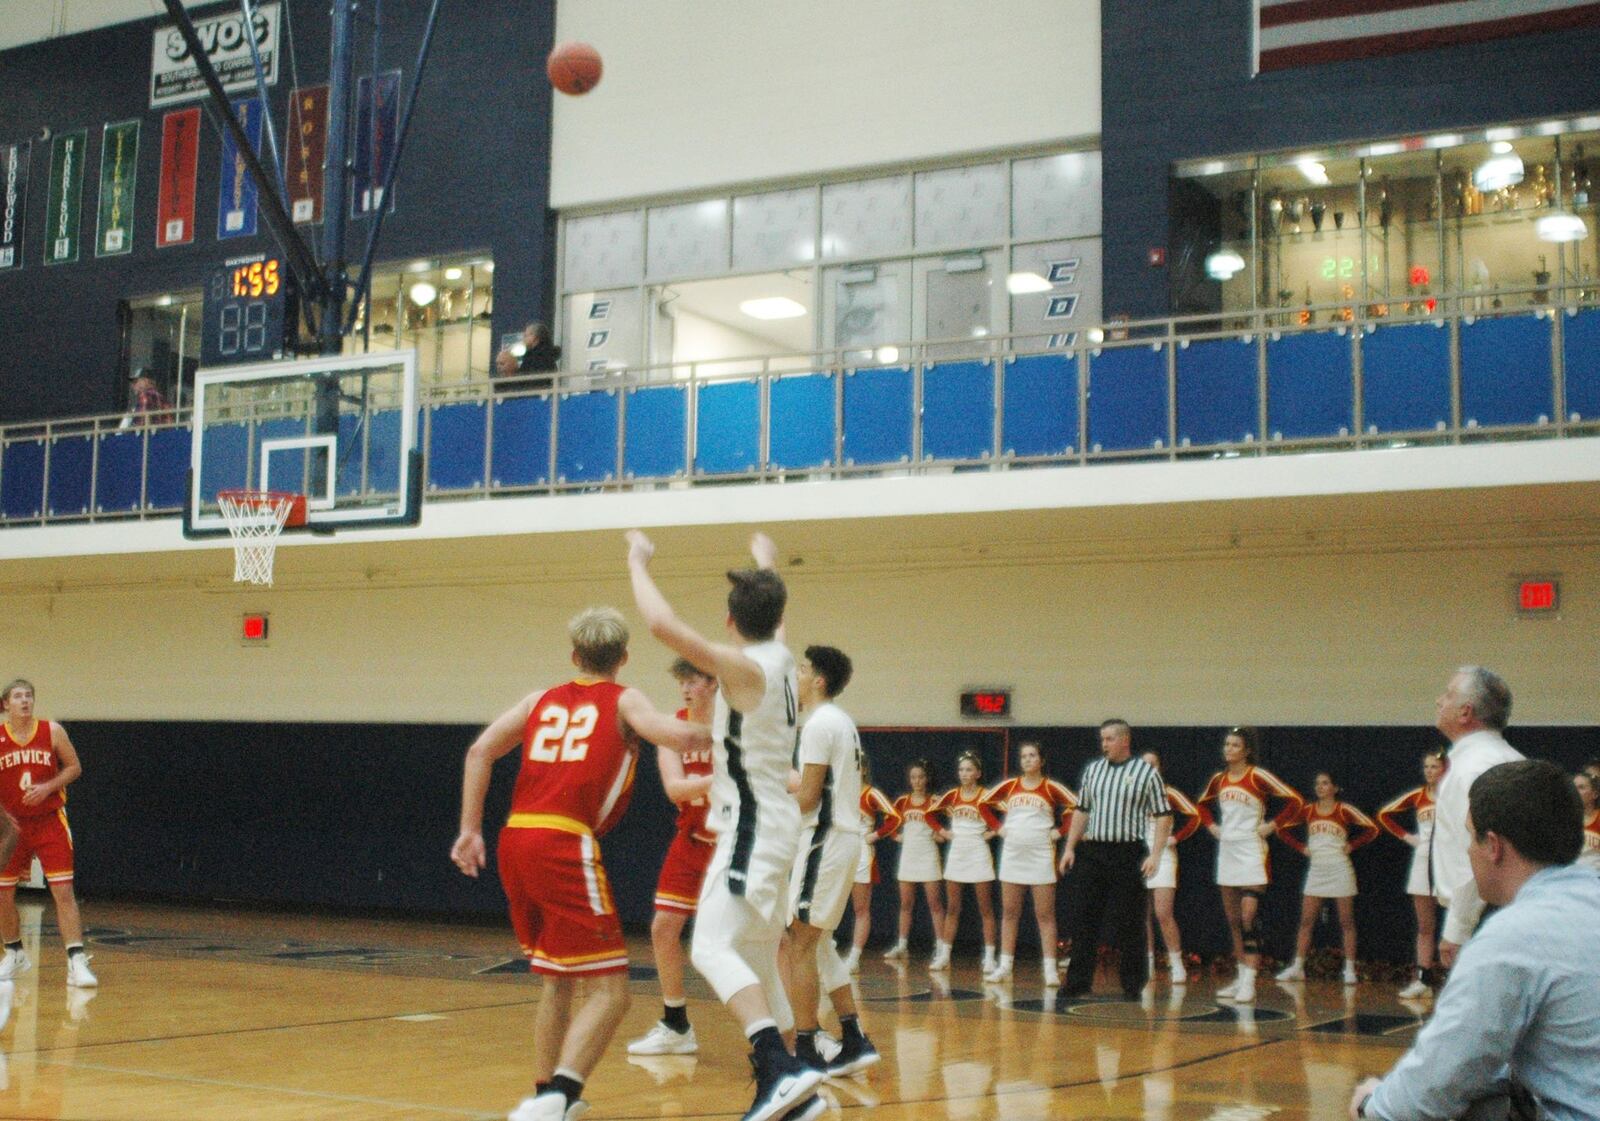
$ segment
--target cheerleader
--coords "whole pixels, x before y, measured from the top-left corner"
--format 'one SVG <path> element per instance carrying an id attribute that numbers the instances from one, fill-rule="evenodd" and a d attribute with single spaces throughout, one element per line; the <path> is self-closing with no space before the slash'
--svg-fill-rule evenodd
<path id="1" fill-rule="evenodd" d="M 1430 851 L 1437 783 L 1447 768 L 1445 757 L 1436 751 L 1424 755 L 1422 762 L 1424 785 L 1406 793 L 1378 811 L 1376 818 L 1380 826 L 1414 849 L 1405 889 L 1413 902 L 1416 915 L 1416 977 L 1397 994 L 1404 999 L 1419 999 L 1431 992 L 1425 976 L 1435 965 L 1437 917 L 1437 903 L 1431 888 Z M 1398 818 L 1409 810 L 1414 816 L 1415 832 L 1407 832 Z"/>
<path id="2" fill-rule="evenodd" d="M 1235 981 L 1217 992 L 1218 999 L 1251 1004 L 1255 998 L 1255 981 L 1262 953 L 1257 911 L 1269 880 L 1268 838 L 1281 827 L 1297 819 L 1305 803 L 1299 794 L 1272 774 L 1258 767 L 1255 730 L 1236 726 L 1225 735 L 1222 752 L 1226 768 L 1212 777 L 1196 806 L 1208 831 L 1218 840 L 1216 880 L 1230 928 L 1236 960 L 1240 963 Z M 1268 820 L 1265 812 L 1273 798 L 1286 803 L 1274 819 Z"/>
<path id="3" fill-rule="evenodd" d="M 906 770 L 910 791 L 894 801 L 894 810 L 902 818 L 897 838 L 901 845 L 897 874 L 900 892 L 898 940 L 883 956 L 888 960 L 905 959 L 909 956 L 908 939 L 913 919 L 917 887 L 921 886 L 927 902 L 936 942 L 934 958 L 948 958 L 949 948 L 944 939 L 945 913 L 941 890 L 942 874 L 938 845 L 946 836 L 938 819 L 937 798 L 930 793 L 930 767 L 926 759 L 914 761 Z"/>
<path id="4" fill-rule="evenodd" d="M 996 879 L 993 858 L 989 843 L 1000 827 L 999 818 L 988 803 L 986 792 L 980 784 L 982 772 L 980 759 L 975 752 L 967 751 L 959 756 L 957 770 L 959 785 L 942 795 L 937 807 L 949 823 L 950 842 L 944 868 L 947 899 L 942 955 L 937 952 L 930 968 L 936 970 L 948 968 L 950 949 L 957 933 L 962 906 L 964 885 L 972 885 L 981 917 L 984 943 L 983 972 L 987 973 L 996 967 L 996 925 L 991 884 Z"/>
<path id="5" fill-rule="evenodd" d="M 1031 741 L 1020 745 L 1018 759 L 1020 775 L 1000 783 L 986 798 L 1004 817 L 999 873 L 1003 905 L 1000 954 L 995 967 L 984 975 L 987 982 L 998 982 L 1011 977 L 1024 896 L 1031 893 L 1043 958 L 1044 985 L 1059 986 L 1060 978 L 1056 954 L 1058 943 L 1055 911 L 1056 867 L 1056 841 L 1064 834 L 1078 799 L 1068 788 L 1044 775 L 1041 748 Z"/>
<path id="6" fill-rule="evenodd" d="M 892 836 L 901 824 L 901 819 L 890 800 L 879 790 L 871 785 L 869 768 L 864 757 L 861 764 L 862 793 L 859 804 L 863 842 L 855 874 L 851 898 L 853 917 L 852 947 L 843 960 L 850 973 L 859 973 L 860 958 L 871 932 L 871 905 L 873 886 L 880 880 L 876 855 L 876 844 L 886 837 Z"/>
<path id="7" fill-rule="evenodd" d="M 1594 773 L 1586 770 L 1577 774 L 1573 780 L 1582 801 L 1584 812 L 1584 843 L 1577 860 L 1578 864 L 1600 871 L 1600 793 Z"/>
<path id="8" fill-rule="evenodd" d="M 1174 914 L 1178 869 L 1177 844 L 1194 833 L 1200 825 L 1200 812 L 1184 794 L 1171 786 L 1166 786 L 1166 795 L 1174 814 L 1185 819 L 1181 825 L 1176 824 L 1161 855 L 1155 874 L 1146 880 L 1150 901 L 1146 925 L 1150 975 L 1154 975 L 1155 926 L 1159 924 L 1168 955 L 1171 983 L 1177 985 L 1186 984 L 1187 978 L 1181 947 L 1181 935 Z M 1142 754 L 1142 759 L 1160 774 L 1162 768 L 1158 752 L 1150 751 Z M 1147 848 L 1153 843 L 1155 828 L 1153 821 L 1147 828 Z"/>
<path id="9" fill-rule="evenodd" d="M 1305 826 L 1307 841 L 1303 844 L 1290 833 L 1282 833 L 1284 841 L 1310 859 L 1304 887 L 1295 959 L 1275 977 L 1279 982 L 1305 981 L 1304 961 L 1310 950 L 1315 923 L 1325 901 L 1334 900 L 1341 929 L 1344 958 L 1343 983 L 1350 986 L 1359 983 L 1356 971 L 1357 935 L 1354 916 L 1354 898 L 1357 893 L 1356 875 L 1349 854 L 1378 837 L 1378 826 L 1358 808 L 1338 800 L 1340 789 L 1327 771 L 1317 773 L 1314 786 L 1317 801 L 1305 807 L 1295 823 Z"/>

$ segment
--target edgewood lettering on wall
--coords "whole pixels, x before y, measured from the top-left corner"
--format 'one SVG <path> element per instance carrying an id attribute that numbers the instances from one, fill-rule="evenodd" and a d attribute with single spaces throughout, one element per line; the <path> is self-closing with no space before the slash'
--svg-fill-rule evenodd
<path id="1" fill-rule="evenodd" d="M 197 34 L 226 91 L 252 90 L 256 86 L 250 48 L 250 35 L 255 39 L 266 85 L 276 85 L 279 54 L 279 3 L 275 0 L 257 5 L 248 34 L 241 13 L 236 11 L 193 20 Z M 198 66 L 177 26 L 158 26 L 153 35 L 150 104 L 152 108 L 199 98 L 206 93 Z"/>
<path id="2" fill-rule="evenodd" d="M 3 194 L 0 198 L 0 270 L 20 268 L 23 260 L 23 246 L 31 145 L 31 140 L 20 143 L 0 146 L 0 179 L 3 183 Z"/>

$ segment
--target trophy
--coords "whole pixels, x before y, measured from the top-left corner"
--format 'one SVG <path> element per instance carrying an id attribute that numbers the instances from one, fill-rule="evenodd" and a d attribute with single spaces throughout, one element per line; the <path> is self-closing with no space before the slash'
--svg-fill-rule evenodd
<path id="1" fill-rule="evenodd" d="M 1326 205 L 1320 200 L 1311 204 L 1309 208 L 1310 214 L 1313 224 L 1314 230 L 1319 233 L 1322 231 L 1326 209 Z"/>
<path id="2" fill-rule="evenodd" d="M 1288 216 L 1294 227 L 1292 232 L 1297 234 L 1301 232 L 1301 227 L 1306 211 L 1307 201 L 1304 196 L 1293 201 L 1288 208 Z"/>
<path id="3" fill-rule="evenodd" d="M 1341 211 L 1337 211 L 1333 213 L 1334 224 L 1336 230 L 1342 230 L 1344 223 L 1345 214 Z"/>
<path id="4" fill-rule="evenodd" d="M 1266 221 L 1268 235 L 1275 237 L 1281 233 L 1284 210 L 1284 203 L 1280 197 L 1274 195 L 1268 199 L 1266 210 Z"/>
<path id="5" fill-rule="evenodd" d="M 1388 180 L 1386 179 L 1379 189 L 1379 224 L 1381 229 L 1386 230 L 1390 227 L 1393 215 L 1393 209 L 1390 194 Z"/>

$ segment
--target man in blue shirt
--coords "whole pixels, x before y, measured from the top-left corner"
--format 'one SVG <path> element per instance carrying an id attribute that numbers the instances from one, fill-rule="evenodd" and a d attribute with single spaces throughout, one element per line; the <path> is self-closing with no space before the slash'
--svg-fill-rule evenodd
<path id="1" fill-rule="evenodd" d="M 1350 1117 L 1402 1121 L 1451 1121 L 1459 1118 L 1536 1116 L 1543 1121 L 1595 1121 L 1600 1118 L 1600 959 L 1595 950 L 1595 931 L 1600 928 L 1600 877 L 1572 863 L 1582 845 L 1583 809 L 1569 778 L 1548 760 L 1522 760 L 1493 766 L 1472 784 L 1468 801 L 1469 854 L 1479 895 L 1500 908 L 1466 944 L 1429 1020 L 1411 1049 L 1385 1078 L 1358 1085 L 1350 1103 Z M 1533 1107 L 1537 1113 L 1506 1112 L 1511 1109 Z"/>

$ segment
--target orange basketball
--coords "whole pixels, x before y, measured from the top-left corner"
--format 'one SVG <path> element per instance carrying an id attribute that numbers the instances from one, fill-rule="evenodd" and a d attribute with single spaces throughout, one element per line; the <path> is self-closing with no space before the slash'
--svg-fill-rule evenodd
<path id="1" fill-rule="evenodd" d="M 553 86 L 563 93 L 570 95 L 581 95 L 592 89 L 599 83 L 603 70 L 601 56 L 593 46 L 582 42 L 565 42 L 557 45 L 551 52 L 547 61 L 547 74 Z"/>

